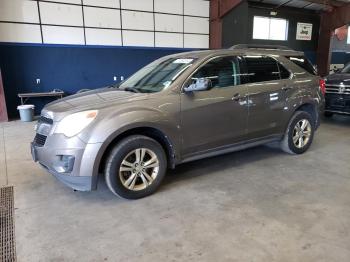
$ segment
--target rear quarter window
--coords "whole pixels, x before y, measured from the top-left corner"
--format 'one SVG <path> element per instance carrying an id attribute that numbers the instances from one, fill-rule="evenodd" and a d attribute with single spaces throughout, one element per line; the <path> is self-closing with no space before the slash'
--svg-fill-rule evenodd
<path id="1" fill-rule="evenodd" d="M 314 67 L 310 61 L 304 56 L 286 56 L 286 58 L 290 60 L 292 62 L 298 66 L 302 68 L 309 73 L 313 75 L 317 75 L 316 71 Z"/>

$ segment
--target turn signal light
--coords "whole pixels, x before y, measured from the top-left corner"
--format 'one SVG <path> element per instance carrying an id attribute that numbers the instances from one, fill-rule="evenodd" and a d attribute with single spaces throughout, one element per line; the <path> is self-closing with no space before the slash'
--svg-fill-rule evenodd
<path id="1" fill-rule="evenodd" d="M 326 87 L 325 80 L 324 79 L 320 79 L 319 81 L 319 85 L 320 91 L 321 91 L 324 96 L 326 91 Z"/>

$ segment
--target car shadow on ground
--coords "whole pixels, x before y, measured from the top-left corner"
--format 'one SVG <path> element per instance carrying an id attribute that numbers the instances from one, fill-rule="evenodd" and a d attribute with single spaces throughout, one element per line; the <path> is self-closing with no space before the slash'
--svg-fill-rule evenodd
<path id="1" fill-rule="evenodd" d="M 213 157 L 203 159 L 179 165 L 174 169 L 168 169 L 167 173 L 159 190 L 155 194 L 169 190 L 175 183 L 182 182 L 188 180 L 195 180 L 205 176 L 212 175 L 217 172 L 228 170 L 241 167 L 245 165 L 250 165 L 257 161 L 266 160 L 278 156 L 284 156 L 286 157 L 291 156 L 285 153 L 276 145 L 265 145 L 244 150 Z M 78 193 L 83 193 L 87 197 L 99 202 L 98 198 L 102 198 L 105 200 L 110 199 L 114 199 L 115 197 L 109 190 L 105 182 L 103 174 L 100 174 L 98 185 L 97 192 L 90 194 L 87 192 L 75 192 Z"/>
<path id="2" fill-rule="evenodd" d="M 252 165 L 256 162 L 276 157 L 294 157 L 285 153 L 279 148 L 278 143 L 273 143 L 275 144 L 255 147 L 235 152 L 199 160 L 179 165 L 173 170 L 169 169 L 166 175 L 158 192 L 162 192 L 166 191 L 176 183 L 187 180 L 198 179 L 208 175 L 212 175 L 217 172 L 239 168 L 246 165 Z M 323 117 L 321 124 L 332 125 L 344 127 L 350 127 L 350 116 L 336 115 L 330 118 Z M 113 199 L 114 197 L 107 187 L 102 173 L 100 174 L 97 192 L 99 196 L 103 197 L 105 199 Z M 90 194 L 92 198 L 96 198 L 95 194 Z"/>
<path id="3" fill-rule="evenodd" d="M 350 115 L 338 115 L 336 114 L 331 117 L 322 117 L 322 120 L 321 125 L 322 123 L 327 124 L 331 124 L 344 127 L 350 127 Z"/>
<path id="4" fill-rule="evenodd" d="M 165 188 L 173 183 L 175 183 L 181 180 L 190 180 L 194 178 L 198 179 L 203 176 L 210 175 L 217 172 L 238 168 L 246 165 L 250 165 L 257 161 L 266 160 L 272 157 L 287 155 L 275 144 L 269 145 L 260 146 L 248 149 L 213 157 L 203 159 L 179 165 L 173 170 L 168 170 L 167 174 L 163 182 Z"/>

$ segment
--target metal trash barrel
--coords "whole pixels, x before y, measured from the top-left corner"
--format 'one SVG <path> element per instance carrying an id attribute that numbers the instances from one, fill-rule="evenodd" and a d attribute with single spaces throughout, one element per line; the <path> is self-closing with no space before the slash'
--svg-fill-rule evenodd
<path id="1" fill-rule="evenodd" d="M 19 110 L 20 116 L 21 121 L 25 122 L 29 122 L 33 121 L 34 113 L 34 105 L 21 105 L 17 107 L 17 110 Z"/>

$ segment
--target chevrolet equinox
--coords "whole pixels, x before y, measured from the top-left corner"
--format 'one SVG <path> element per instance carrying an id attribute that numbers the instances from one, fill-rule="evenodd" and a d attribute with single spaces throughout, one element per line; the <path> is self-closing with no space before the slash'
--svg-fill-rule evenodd
<path id="1" fill-rule="evenodd" d="M 52 102 L 43 109 L 36 128 L 36 135 L 31 145 L 31 150 L 34 161 L 38 162 L 58 179 L 75 190 L 86 191 L 97 189 L 98 173 L 104 173 L 107 186 L 114 194 L 127 199 L 137 199 L 152 194 L 160 185 L 168 168 L 174 168 L 178 164 L 278 141 L 284 151 L 293 154 L 302 154 L 310 147 L 315 131 L 319 125 L 319 116 L 324 104 L 325 82 L 315 74 L 314 69 L 302 52 L 298 52 L 282 46 L 259 46 L 239 45 L 225 50 L 210 50 L 181 53 L 160 58 L 141 69 L 121 84 L 74 95 Z"/>

